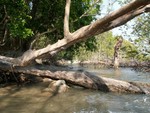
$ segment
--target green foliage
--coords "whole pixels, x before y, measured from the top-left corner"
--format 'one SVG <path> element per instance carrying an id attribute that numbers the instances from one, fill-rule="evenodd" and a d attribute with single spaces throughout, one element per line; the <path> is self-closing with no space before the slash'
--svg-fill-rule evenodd
<path id="1" fill-rule="evenodd" d="M 73 32 L 79 28 L 90 23 L 94 18 L 95 20 L 95 16 L 92 16 L 98 14 L 100 9 L 100 3 L 102 2 L 100 2 L 96 4 L 95 5 L 96 0 L 93 1 L 89 0 L 79 0 L 77 1 L 72 1 L 71 7 L 70 22 L 70 26 L 71 32 Z M 83 52 L 88 51 L 90 52 L 95 51 L 96 47 L 97 49 L 96 43 L 96 39 L 94 38 L 89 38 L 91 39 L 87 39 L 85 42 L 81 42 L 74 45 L 69 48 L 67 48 L 67 49 L 63 54 L 63 58 L 72 60 L 75 57 L 79 55 L 81 51 Z M 87 55 L 83 56 L 84 53 L 83 53 L 80 59 L 82 59 L 82 60 L 87 58 Z"/>
<path id="2" fill-rule="evenodd" d="M 44 34 L 44 39 L 42 35 L 37 42 L 36 40 L 36 47 L 34 48 L 39 48 L 44 47 L 48 44 L 52 44 L 63 38 L 63 22 L 65 7 L 66 1 L 64 0 L 27 0 L 16 0 L 18 1 L 12 0 L 1 0 L 0 3 L 1 7 L 6 6 L 6 10 L 9 17 L 10 17 L 8 22 L 7 23 L 7 27 L 9 30 L 8 40 L 13 39 L 15 43 L 14 44 L 16 45 L 11 44 L 13 46 L 27 46 L 24 48 L 29 48 L 30 43 L 34 40 L 36 34 L 40 34 L 44 32 L 50 31 L 54 29 L 56 29 L 52 32 Z M 94 18 L 93 14 L 94 15 L 99 12 L 100 5 L 100 1 L 98 4 L 94 4 L 95 0 L 94 1 L 88 0 L 72 0 L 71 6 L 70 17 L 70 31 L 73 32 L 79 28 L 90 23 Z M 76 49 L 78 52 L 78 48 L 83 45 L 80 43 L 76 44 L 71 47 L 67 49 L 66 53 L 63 55 L 70 57 L 72 57 Z M 81 43 L 86 43 L 87 47 L 85 48 L 92 50 L 94 47 L 94 39 L 90 39 L 87 41 Z M 1 20 L 4 16 L 4 12 L 3 8 L 0 8 L 1 13 L 0 14 L 0 18 Z M 19 42 L 19 37 L 22 43 L 15 44 Z M 87 14 L 83 16 L 84 13 Z M 44 43 L 44 42 L 48 42 L 49 43 Z M 16 47 L 19 48 L 21 47 Z"/>
<path id="3" fill-rule="evenodd" d="M 124 58 L 129 60 L 132 59 L 139 61 L 145 61 L 150 60 L 150 55 L 146 54 L 147 53 L 143 53 L 138 49 L 140 48 L 136 48 L 138 47 L 133 43 L 130 42 L 126 40 L 125 39 L 121 48 L 122 52 L 122 54 Z"/>
<path id="4" fill-rule="evenodd" d="M 87 59 L 88 55 L 87 57 L 87 53 L 88 51 L 90 53 L 95 51 L 97 47 L 96 44 L 96 39 L 94 38 L 89 38 L 91 39 L 87 39 L 85 42 L 81 42 L 73 45 L 69 48 L 67 48 L 64 52 L 63 50 L 60 54 L 59 52 L 58 58 L 62 58 L 68 60 L 72 60 L 78 57 L 81 57 L 78 59 L 82 60 L 80 59 L 84 60 Z M 85 52 L 86 54 L 84 54 Z"/>
<path id="5" fill-rule="evenodd" d="M 45 35 L 45 37 L 47 37 L 48 38 L 44 40 L 52 44 L 63 38 L 63 21 L 64 15 L 65 1 L 63 0 L 59 1 L 55 1 L 41 0 L 43 1 L 39 1 L 38 7 L 36 13 L 38 15 L 35 15 L 30 24 L 30 25 L 34 31 L 35 28 L 35 31 L 33 32 L 37 32 L 37 31 L 41 33 L 46 31 L 50 29 L 50 30 L 55 28 L 56 30 L 53 32 Z M 88 24 L 92 21 L 94 17 L 91 15 L 92 13 L 88 14 L 90 13 L 86 14 L 89 16 L 83 16 L 81 19 L 80 17 L 86 12 L 90 10 L 96 10 L 96 8 L 98 12 L 100 6 L 99 4 L 95 5 L 92 8 L 91 3 L 91 1 L 89 0 L 77 0 L 79 1 L 73 0 L 71 3 L 70 20 L 70 31 L 73 32 L 83 26 Z M 60 53 L 58 57 L 62 57 L 66 59 L 72 59 L 75 54 L 79 51 L 80 46 L 81 46 L 85 45 L 85 49 L 88 50 L 93 51 L 95 48 L 95 40 L 96 39 L 92 38 L 85 41 L 86 42 L 81 42 L 70 47 L 66 50 Z M 39 47 L 43 47 L 40 41 L 36 41 L 40 44 L 35 44 Z M 45 43 L 45 45 L 46 47 L 47 43 Z M 45 8 L 45 4 L 46 2 L 46 6 Z M 41 46 L 38 45 L 41 44 Z M 35 48 L 37 48 L 36 46 Z"/>
<path id="6" fill-rule="evenodd" d="M 0 3 L 2 6 L 6 6 L 6 11 L 9 18 L 9 20 L 7 24 L 8 30 L 9 28 L 10 36 L 12 37 L 27 38 L 29 36 L 33 35 L 33 33 L 31 29 L 27 27 L 27 22 L 30 18 L 31 20 L 31 16 L 29 16 L 29 9 L 24 0 L 16 0 L 18 1 L 7 0 L 3 1 L 5 0 L 1 1 Z"/>
<path id="7" fill-rule="evenodd" d="M 95 39 L 95 46 L 96 46 L 94 50 L 95 51 L 90 51 L 86 50 L 86 46 L 84 44 L 81 48 L 80 46 L 78 53 L 77 51 L 76 54 L 74 58 L 75 59 L 77 59 L 81 61 L 89 60 L 93 60 L 97 61 L 107 59 L 112 59 L 113 57 L 114 49 L 115 41 L 116 41 L 114 36 L 113 36 L 111 32 L 108 32 L 104 33 L 100 35 L 98 35 Z"/>
<path id="8" fill-rule="evenodd" d="M 131 59 L 135 58 L 138 54 L 138 51 L 135 45 L 132 43 L 126 40 L 124 40 L 121 48 L 122 53 L 123 57 L 127 59 Z"/>
<path id="9" fill-rule="evenodd" d="M 101 35 L 100 35 L 97 37 L 98 45 L 97 45 L 99 49 L 98 50 L 100 55 L 103 59 L 107 58 L 111 58 L 109 59 L 113 58 L 114 50 L 114 46 L 116 42 L 115 38 L 112 34 L 111 32 L 107 32 L 109 33 L 104 33 Z"/>
<path id="10" fill-rule="evenodd" d="M 46 44 L 47 46 L 50 42 L 49 43 L 50 40 L 46 37 L 48 36 L 41 36 L 37 41 L 36 46 L 35 44 L 35 49 L 40 49 L 45 47 Z"/>
<path id="11" fill-rule="evenodd" d="M 136 19 L 136 23 L 134 27 L 132 28 L 134 29 L 133 34 L 135 34 L 138 38 L 135 39 L 134 42 L 138 48 L 141 53 L 148 55 L 150 54 L 150 31 L 149 33 L 150 29 L 150 14 L 142 14 L 144 15 L 140 16 Z"/>

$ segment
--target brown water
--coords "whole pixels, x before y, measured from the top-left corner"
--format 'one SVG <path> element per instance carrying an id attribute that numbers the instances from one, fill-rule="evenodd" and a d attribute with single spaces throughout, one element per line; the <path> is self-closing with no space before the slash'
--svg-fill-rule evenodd
<path id="1" fill-rule="evenodd" d="M 0 88 L 0 113 L 150 113 L 150 95 L 138 95 L 126 94 L 104 93 L 102 92 L 85 89 L 71 89 L 71 88 L 66 92 L 62 94 L 59 94 L 55 96 L 51 96 L 47 93 L 43 92 L 43 90 L 46 86 L 41 83 L 41 84 L 26 86 L 20 88 L 15 86 L 10 87 Z M 83 67 L 84 70 L 87 70 L 98 75 L 110 77 L 118 79 L 133 81 L 137 81 L 150 82 L 150 73 L 145 73 L 133 71 L 131 69 L 127 68 L 123 68 L 119 70 L 116 71 L 112 69 L 104 69 L 88 67 Z M 76 69 L 80 67 L 78 67 L 73 68 Z"/>

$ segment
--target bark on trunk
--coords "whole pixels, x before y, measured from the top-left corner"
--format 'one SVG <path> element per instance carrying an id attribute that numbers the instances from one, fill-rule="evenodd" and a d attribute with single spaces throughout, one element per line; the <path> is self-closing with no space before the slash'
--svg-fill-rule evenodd
<path id="1" fill-rule="evenodd" d="M 71 0 L 66 0 L 65 14 L 64 19 L 64 37 L 66 38 L 70 35 L 69 26 L 69 18 L 70 10 Z"/>
<path id="2" fill-rule="evenodd" d="M 45 69 L 42 66 L 42 70 L 40 67 L 11 67 L 9 64 L 5 63 L 1 63 L 0 65 L 0 69 L 3 71 L 8 71 L 9 73 L 18 74 L 32 75 L 44 78 L 49 78 L 57 80 L 64 80 L 68 83 L 69 83 L 80 86 L 86 88 L 103 91 L 104 92 L 111 92 L 128 93 L 133 93 L 146 94 L 150 94 L 150 84 L 146 83 L 129 82 L 125 81 L 117 80 L 109 78 L 103 77 L 99 77 L 92 74 L 88 72 L 84 72 L 80 73 L 81 72 L 65 71 L 59 71 L 53 72 L 49 70 Z"/>

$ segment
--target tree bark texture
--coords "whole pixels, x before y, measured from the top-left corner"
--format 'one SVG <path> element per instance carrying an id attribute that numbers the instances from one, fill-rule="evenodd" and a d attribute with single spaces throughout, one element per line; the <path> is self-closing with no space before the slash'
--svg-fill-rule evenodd
<path id="1" fill-rule="evenodd" d="M 56 80 L 64 80 L 68 83 L 69 83 L 86 88 L 103 91 L 103 92 L 107 92 L 132 93 L 146 94 L 150 94 L 150 84 L 147 83 L 131 82 L 124 81 L 112 79 L 111 78 L 101 77 L 96 76 L 86 71 L 81 73 L 82 72 L 66 71 L 61 70 L 55 71 L 53 71 L 36 66 L 16 67 L 10 67 L 10 65 L 6 63 L 0 63 L 0 67 L 1 71 L 5 72 L 5 71 L 10 73 L 17 74 L 32 75 L 44 78 L 50 78 Z"/>
<path id="2" fill-rule="evenodd" d="M 71 0 L 66 0 L 65 14 L 64 19 L 64 37 L 70 36 L 68 35 L 70 34 L 69 27 L 69 18 L 70 10 Z"/>

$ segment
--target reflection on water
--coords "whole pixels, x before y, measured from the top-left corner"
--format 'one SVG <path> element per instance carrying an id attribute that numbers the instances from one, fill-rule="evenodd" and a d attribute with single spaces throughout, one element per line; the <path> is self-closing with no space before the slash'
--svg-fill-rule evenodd
<path id="1" fill-rule="evenodd" d="M 36 84 L 38 85 L 30 86 L 26 86 L 21 88 L 13 86 L 15 87 L 0 88 L 0 113 L 150 113 L 150 96 L 148 95 L 138 95 L 126 94 L 104 93 L 102 92 L 85 89 L 72 89 L 70 88 L 68 92 L 51 97 L 47 94 L 44 94 L 42 91 L 44 87 L 45 89 L 45 85 L 41 84 Z M 84 69 L 89 71 L 98 75 L 116 78 L 116 79 L 120 79 L 134 81 L 139 81 L 150 82 L 150 77 L 149 73 L 138 73 L 129 69 L 130 68 L 124 69 L 115 70 L 111 69 L 96 69 L 92 68 L 84 67 Z"/>

